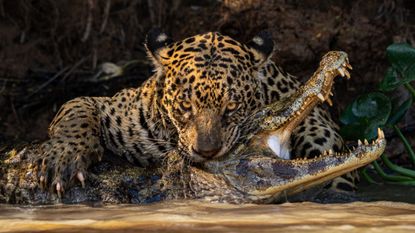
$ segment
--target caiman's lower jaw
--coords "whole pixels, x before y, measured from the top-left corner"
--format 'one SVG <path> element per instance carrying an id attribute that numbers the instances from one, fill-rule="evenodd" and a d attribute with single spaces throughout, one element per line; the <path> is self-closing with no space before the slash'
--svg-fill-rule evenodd
<path id="1" fill-rule="evenodd" d="M 279 159 L 275 159 L 267 161 L 261 160 L 256 161 L 252 160 L 248 167 L 248 171 L 251 166 L 253 168 L 262 165 L 262 169 L 265 162 L 270 164 L 265 169 L 270 170 L 266 177 L 259 177 L 258 174 L 252 182 L 259 182 L 263 184 L 265 179 L 268 183 L 267 186 L 251 183 L 253 188 L 249 191 L 245 190 L 251 200 L 261 200 L 271 198 L 274 200 L 283 192 L 287 195 L 291 195 L 297 193 L 324 182 L 366 165 L 375 160 L 383 153 L 386 146 L 386 141 L 382 130 L 378 128 L 378 137 L 370 143 L 366 140 L 362 143 L 359 139 L 357 147 L 348 152 L 340 153 L 335 153 L 330 150 L 316 158 L 310 159 L 283 160 Z"/>

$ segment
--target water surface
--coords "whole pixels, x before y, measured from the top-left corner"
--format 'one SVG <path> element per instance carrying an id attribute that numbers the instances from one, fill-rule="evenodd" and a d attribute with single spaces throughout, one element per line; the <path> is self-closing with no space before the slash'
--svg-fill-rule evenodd
<path id="1" fill-rule="evenodd" d="M 6 205 L 0 205 L 0 232 L 131 232 L 142 231 L 165 232 L 293 232 L 299 231 L 308 232 L 415 232 L 415 205 L 398 202 L 356 202 L 345 204 L 320 204 L 307 202 L 301 203 L 288 203 L 277 205 L 242 205 L 214 204 L 192 201 L 176 201 L 145 205 L 122 205 L 98 207 L 93 207 L 82 205 L 72 205 L 27 207 Z"/>

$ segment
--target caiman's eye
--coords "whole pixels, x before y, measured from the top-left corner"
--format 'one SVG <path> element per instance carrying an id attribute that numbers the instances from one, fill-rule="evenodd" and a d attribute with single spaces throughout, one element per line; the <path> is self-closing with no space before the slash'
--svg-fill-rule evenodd
<path id="1" fill-rule="evenodd" d="M 180 107 L 185 111 L 190 111 L 192 107 L 192 105 L 190 101 L 184 101 L 180 102 Z"/>
<path id="2" fill-rule="evenodd" d="M 229 102 L 226 107 L 226 109 L 228 112 L 232 112 L 232 111 L 236 110 L 239 105 L 237 102 Z"/>

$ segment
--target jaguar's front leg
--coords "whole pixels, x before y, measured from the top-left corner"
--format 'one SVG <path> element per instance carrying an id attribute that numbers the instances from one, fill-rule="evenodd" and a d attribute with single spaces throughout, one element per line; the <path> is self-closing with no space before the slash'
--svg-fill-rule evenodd
<path id="1" fill-rule="evenodd" d="M 87 175 L 87 168 L 92 164 L 100 160 L 103 154 L 103 147 L 100 142 L 100 119 L 98 110 L 99 98 L 80 97 L 70 101 L 63 105 L 49 127 L 49 135 L 50 139 L 43 143 L 41 148 L 43 152 L 36 162 L 40 171 L 39 180 L 41 187 L 55 189 L 60 198 L 64 190 L 74 184 L 77 179 L 83 186 Z"/>

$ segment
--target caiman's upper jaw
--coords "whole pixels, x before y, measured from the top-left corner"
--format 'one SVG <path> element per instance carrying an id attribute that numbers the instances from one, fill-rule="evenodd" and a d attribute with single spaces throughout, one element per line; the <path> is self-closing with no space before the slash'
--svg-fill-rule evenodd
<path id="1" fill-rule="evenodd" d="M 346 53 L 339 51 L 332 51 L 323 56 L 318 69 L 308 81 L 303 85 L 300 88 L 296 95 L 292 96 L 293 104 L 286 109 L 286 112 L 293 113 L 291 117 L 281 128 L 285 128 L 291 131 L 301 122 L 318 103 L 319 101 L 324 102 L 326 101 L 332 107 L 332 101 L 329 97 L 334 95 L 331 90 L 334 83 L 334 78 L 339 75 L 348 79 L 350 79 L 350 72 L 346 69 L 352 69 Z"/>
<path id="2" fill-rule="evenodd" d="M 331 89 L 333 85 L 335 77 L 339 75 L 343 77 L 350 78 L 350 72 L 346 69 L 353 69 L 348 61 L 347 54 L 339 51 L 334 51 L 328 53 L 323 57 L 317 70 L 309 80 L 303 85 L 299 89 L 296 93 L 284 100 L 272 104 L 266 107 L 261 113 L 266 115 L 261 122 L 259 127 L 260 131 L 253 139 L 254 146 L 258 147 L 268 147 L 272 149 L 275 154 L 286 159 L 290 157 L 285 154 L 287 154 L 290 137 L 293 131 L 319 102 L 327 101 L 329 105 L 333 105 L 330 97 L 332 94 Z"/>
<path id="3" fill-rule="evenodd" d="M 333 84 L 333 78 L 338 75 L 350 79 L 351 77 L 348 69 L 352 70 L 352 66 L 350 64 L 346 53 L 338 51 L 332 51 L 323 56 L 318 69 L 313 76 L 306 85 L 317 85 L 320 80 L 313 77 L 319 74 L 323 72 L 326 77 L 324 80 L 323 87 L 321 93 L 317 94 L 317 96 L 322 102 L 326 101 L 332 107 L 332 102 L 330 98 L 334 94 L 330 91 Z"/>

